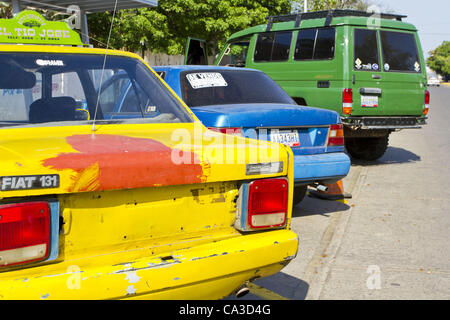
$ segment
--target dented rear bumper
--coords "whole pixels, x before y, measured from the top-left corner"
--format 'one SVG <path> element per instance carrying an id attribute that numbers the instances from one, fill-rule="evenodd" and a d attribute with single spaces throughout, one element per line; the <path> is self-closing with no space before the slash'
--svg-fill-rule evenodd
<path id="1" fill-rule="evenodd" d="M 132 260 L 129 252 L 123 252 L 73 260 L 14 271 L 0 273 L 0 298 L 12 300 L 17 299 L 121 299 L 125 298 L 144 299 L 218 299 L 230 294 L 246 281 L 276 273 L 296 256 L 298 248 L 298 237 L 294 232 L 287 230 L 273 231 L 242 235 L 227 239 L 178 250 L 159 256 L 145 256 L 145 252 L 151 252 L 151 248 L 142 248 L 142 256 L 136 260 L 134 252 Z"/>

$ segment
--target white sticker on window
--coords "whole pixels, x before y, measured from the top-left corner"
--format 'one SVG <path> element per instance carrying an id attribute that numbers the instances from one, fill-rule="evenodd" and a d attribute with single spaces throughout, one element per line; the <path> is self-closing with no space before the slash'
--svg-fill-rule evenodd
<path id="1" fill-rule="evenodd" d="M 208 73 L 195 73 L 187 74 L 186 77 L 188 80 L 191 86 L 195 89 L 213 87 L 225 87 L 229 85 L 227 83 L 221 74 L 216 72 L 210 72 Z"/>
<path id="2" fill-rule="evenodd" d="M 414 65 L 415 71 L 418 72 L 420 71 L 420 64 L 416 61 Z"/>
<path id="3" fill-rule="evenodd" d="M 42 66 L 65 66 L 64 62 L 61 60 L 49 60 L 37 59 L 36 62 L 37 65 Z"/>

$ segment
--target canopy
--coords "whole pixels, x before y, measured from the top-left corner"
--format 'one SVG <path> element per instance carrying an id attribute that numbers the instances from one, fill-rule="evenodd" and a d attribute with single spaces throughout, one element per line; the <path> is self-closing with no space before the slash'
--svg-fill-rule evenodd
<path id="1" fill-rule="evenodd" d="M 109 11 L 114 11 L 116 0 L 45 0 L 41 1 L 33 0 L 7 0 L 3 2 L 10 2 L 13 7 L 13 13 L 17 14 L 28 6 L 41 9 L 45 9 L 62 12 L 66 12 L 67 8 L 72 5 L 75 5 L 79 7 L 81 11 L 80 13 L 82 18 L 81 25 L 81 29 L 83 41 L 85 44 L 89 44 L 89 39 L 88 34 L 89 34 L 86 15 L 90 13 Z M 154 7 L 158 6 L 158 0 L 117 0 L 117 6 L 117 10 L 145 7 Z"/>
<path id="2" fill-rule="evenodd" d="M 88 13 L 110 11 L 114 10 L 116 0 L 46 0 L 42 1 L 32 0 L 9 0 L 5 1 L 15 4 L 19 4 L 22 6 L 29 6 L 37 8 L 55 10 L 66 8 L 72 5 L 76 5 L 80 7 L 80 9 Z M 144 7 L 156 7 L 158 4 L 158 0 L 118 0 L 117 9 L 126 9 Z"/>

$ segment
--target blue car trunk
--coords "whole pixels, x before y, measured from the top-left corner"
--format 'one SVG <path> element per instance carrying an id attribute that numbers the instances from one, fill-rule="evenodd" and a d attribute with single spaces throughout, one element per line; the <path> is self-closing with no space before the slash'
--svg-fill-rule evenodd
<path id="1" fill-rule="evenodd" d="M 232 105 L 219 105 L 196 107 L 191 108 L 196 115 L 207 127 L 226 128 L 241 128 L 245 137 L 283 143 L 291 146 L 294 154 L 298 155 L 317 154 L 327 152 L 336 152 L 335 148 L 328 148 L 327 143 L 328 139 L 329 125 L 335 123 L 340 123 L 339 114 L 325 110 L 295 105 L 281 104 L 234 104 Z M 245 126 L 241 126 L 244 122 Z"/>

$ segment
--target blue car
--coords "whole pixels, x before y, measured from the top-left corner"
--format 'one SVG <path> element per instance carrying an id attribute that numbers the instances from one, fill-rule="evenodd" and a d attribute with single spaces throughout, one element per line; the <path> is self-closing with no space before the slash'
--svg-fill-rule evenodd
<path id="1" fill-rule="evenodd" d="M 206 127 L 226 133 L 238 134 L 251 138 L 268 140 L 290 145 L 295 157 L 295 174 L 294 205 L 299 203 L 305 196 L 308 185 L 319 185 L 335 183 L 347 175 L 350 167 L 350 159 L 344 152 L 343 127 L 338 113 L 328 110 L 297 105 L 274 81 L 261 71 L 249 69 L 212 66 L 159 66 L 153 68 L 182 99 L 191 109 Z"/>

